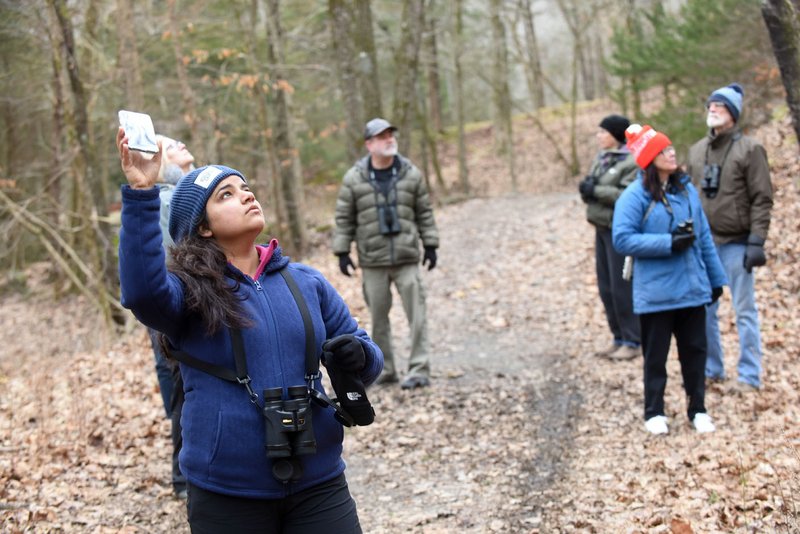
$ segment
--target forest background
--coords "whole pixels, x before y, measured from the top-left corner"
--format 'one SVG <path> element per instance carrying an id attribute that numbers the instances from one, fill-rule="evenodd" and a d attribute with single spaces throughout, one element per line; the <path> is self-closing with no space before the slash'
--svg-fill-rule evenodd
<path id="1" fill-rule="evenodd" d="M 153 117 L 157 131 L 186 142 L 199 164 L 221 162 L 242 170 L 270 210 L 268 233 L 278 238 L 297 259 L 324 242 L 331 223 L 328 210 L 342 173 L 363 153 L 362 125 L 373 116 L 385 116 L 400 128 L 400 150 L 422 166 L 435 199 L 441 203 L 482 193 L 471 189 L 463 136 L 473 129 L 491 125 L 493 149 L 507 161 L 507 191 L 517 191 L 530 169 L 521 169 L 514 145 L 513 117 L 526 116 L 544 133 L 549 146 L 528 149 L 552 151 L 552 186 L 561 188 L 576 176 L 595 147 L 576 136 L 575 125 L 584 102 L 607 98 L 610 108 L 667 131 L 681 150 L 703 133 L 702 106 L 710 89 L 739 79 L 746 87 L 746 125 L 757 125 L 773 118 L 773 104 L 782 97 L 780 78 L 765 22 L 773 17 L 773 41 L 782 36 L 790 54 L 783 80 L 797 77 L 797 0 L 721 0 L 674 2 L 638 0 L 342 0 L 287 2 L 276 0 L 220 1 L 30 0 L 0 3 L 0 96 L 0 225 L 6 238 L 0 245 L 0 267 L 12 284 L 24 287 L 24 268 L 35 260 L 51 259 L 64 280 L 61 292 L 80 291 L 94 302 L 109 326 L 127 321 L 117 299 L 116 241 L 119 186 L 123 181 L 113 144 L 119 108 L 147 112 Z M 457 146 L 458 172 L 444 175 L 440 159 L 441 142 Z M 566 126 L 550 131 L 552 120 L 567 117 Z M 791 112 L 795 86 L 787 84 Z"/>
<path id="2" fill-rule="evenodd" d="M 200 164 L 218 162 L 242 169 L 267 208 L 269 236 L 276 236 L 296 260 L 328 249 L 334 199 L 341 175 L 363 152 L 363 122 L 375 116 L 385 116 L 400 128 L 401 150 L 423 169 L 437 205 L 512 193 L 575 192 L 575 184 L 596 150 L 592 135 L 599 111 L 620 113 L 669 133 L 683 156 L 689 144 L 704 134 L 703 109 L 710 90 L 737 80 L 745 87 L 744 129 L 793 120 L 796 135 L 799 115 L 798 0 L 692 0 L 663 2 L 643 0 L 273 0 L 221 1 L 26 0 L 0 2 L 0 194 L 0 295 L 24 295 L 41 281 L 50 282 L 57 298 L 80 294 L 98 314 L 79 314 L 88 327 L 83 344 L 100 345 L 137 325 L 119 306 L 116 267 L 119 185 L 124 181 L 113 142 L 119 108 L 151 114 L 158 132 L 185 141 Z M 521 142 L 523 128 L 540 132 L 535 145 Z M 485 162 L 501 158 L 500 168 Z"/>

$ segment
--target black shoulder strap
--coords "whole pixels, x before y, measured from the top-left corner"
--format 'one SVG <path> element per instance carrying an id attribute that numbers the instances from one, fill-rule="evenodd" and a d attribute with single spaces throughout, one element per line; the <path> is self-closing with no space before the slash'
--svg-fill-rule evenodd
<path id="1" fill-rule="evenodd" d="M 304 325 L 306 339 L 305 354 L 306 380 L 314 380 L 319 378 L 319 361 L 316 351 L 316 342 L 313 324 L 309 310 L 305 300 L 296 282 L 289 272 L 288 267 L 280 270 L 280 272 L 290 290 L 299 309 Z"/>
<path id="2" fill-rule="evenodd" d="M 248 373 L 245 350 L 241 330 L 237 328 L 229 328 L 235 367 L 235 371 L 223 366 L 213 364 L 197 358 L 183 351 L 171 350 L 169 355 L 179 362 L 224 380 L 241 384 L 245 386 L 251 399 L 255 403 L 258 397 L 250 385 L 251 380 Z M 304 325 L 306 339 L 305 352 L 306 380 L 311 381 L 320 378 L 319 363 L 316 352 L 316 343 L 312 319 L 307 305 L 297 284 L 286 267 L 279 271 L 288 286 L 299 309 Z"/>
<path id="3" fill-rule="evenodd" d="M 229 328 L 236 370 L 234 371 L 226 367 L 209 363 L 203 360 L 198 359 L 183 351 L 169 350 L 169 356 L 184 364 L 202 371 L 206 373 L 224 380 L 241 384 L 245 386 L 252 402 L 255 403 L 258 397 L 252 389 L 250 385 L 251 380 L 248 374 L 246 359 L 242 335 L 240 330 L 236 328 Z"/>

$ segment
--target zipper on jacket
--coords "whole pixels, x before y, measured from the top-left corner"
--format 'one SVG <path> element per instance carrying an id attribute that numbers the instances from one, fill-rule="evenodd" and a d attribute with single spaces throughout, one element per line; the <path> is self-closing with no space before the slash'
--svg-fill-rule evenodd
<path id="1" fill-rule="evenodd" d="M 262 287 L 259 281 L 257 280 L 253 280 L 253 281 L 256 291 L 262 291 Z"/>

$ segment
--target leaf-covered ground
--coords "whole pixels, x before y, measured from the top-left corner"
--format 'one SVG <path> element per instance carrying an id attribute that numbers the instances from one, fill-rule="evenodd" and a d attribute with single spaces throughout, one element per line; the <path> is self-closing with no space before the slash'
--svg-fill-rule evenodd
<path id="1" fill-rule="evenodd" d="M 797 259 L 800 254 L 800 166 L 788 123 L 779 122 L 753 132 L 768 146 L 777 198 L 766 267 L 758 270 L 758 294 L 765 351 L 764 389 L 743 397 L 730 391 L 731 382 L 712 386 L 706 403 L 719 428 L 715 434 L 698 436 L 686 420 L 677 358 L 670 358 L 666 405 L 672 424 L 668 437 L 650 437 L 642 430 L 642 362 L 610 362 L 592 356 L 609 341 L 594 278 L 592 233 L 572 184 L 564 181 L 541 134 L 522 123 L 519 130 L 520 193 L 510 194 L 501 161 L 492 154 L 489 131 L 472 133 L 471 174 L 480 197 L 436 209 L 442 238 L 439 267 L 423 274 L 428 290 L 430 336 L 433 356 L 433 388 L 407 393 L 396 387 L 374 387 L 369 392 L 379 416 L 372 426 L 346 432 L 347 474 L 365 532 L 800 532 L 800 362 Z M 29 272 L 27 294 L 5 294 L 0 317 L 0 532 L 187 532 L 184 503 L 173 499 L 169 482 L 169 426 L 163 417 L 148 339 L 140 327 L 115 340 L 103 340 L 93 314 L 78 298 L 53 301 L 54 281 L 45 265 Z M 304 261 L 317 266 L 339 289 L 363 324 L 369 323 L 358 280 L 339 275 L 328 249 L 323 246 Z M 728 296 L 720 309 L 727 368 L 734 377 L 738 343 Z M 592 130 L 603 114 L 590 109 L 582 120 L 585 161 L 592 157 Z M 406 328 L 398 300 L 392 313 L 398 355 L 407 354 Z M 446 180 L 452 180 L 454 169 L 446 168 Z"/>

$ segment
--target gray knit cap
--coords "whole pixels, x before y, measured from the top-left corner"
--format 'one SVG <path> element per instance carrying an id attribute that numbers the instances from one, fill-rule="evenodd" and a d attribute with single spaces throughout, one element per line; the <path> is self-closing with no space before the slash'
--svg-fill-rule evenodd
<path id="1" fill-rule="evenodd" d="M 210 165 L 195 169 L 180 179 L 173 192 L 170 204 L 169 227 L 169 233 L 176 245 L 185 238 L 195 234 L 204 216 L 206 203 L 218 184 L 227 177 L 233 175 L 238 176 L 246 183 L 246 178 L 237 170 L 221 165 Z"/>

